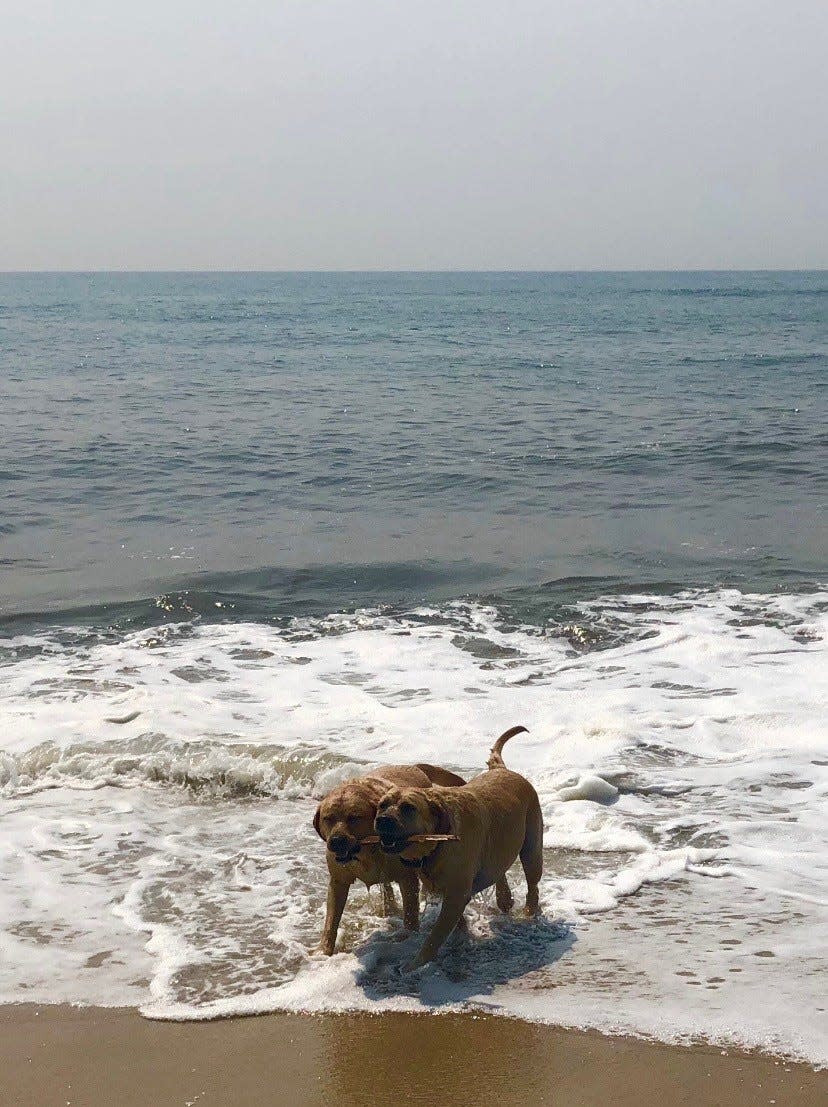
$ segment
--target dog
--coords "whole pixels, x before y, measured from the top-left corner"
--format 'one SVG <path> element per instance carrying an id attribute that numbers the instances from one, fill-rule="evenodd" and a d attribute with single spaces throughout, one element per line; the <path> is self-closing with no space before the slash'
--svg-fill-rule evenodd
<path id="1" fill-rule="evenodd" d="M 419 927 L 419 881 L 416 869 L 381 850 L 377 844 L 365 844 L 362 839 L 375 835 L 374 826 L 378 802 L 390 787 L 413 788 L 424 791 L 437 784 L 448 790 L 466 784 L 463 778 L 447 770 L 429 764 L 420 763 L 413 765 L 399 765 L 380 768 L 365 776 L 351 779 L 329 792 L 320 802 L 313 820 L 314 829 L 326 843 L 326 857 L 329 874 L 326 917 L 319 949 L 326 955 L 333 954 L 340 922 L 352 882 L 359 880 L 370 886 L 379 883 L 383 885 L 383 912 L 390 915 L 395 906 L 392 882 L 398 883 L 403 901 L 403 921 L 407 930 L 416 931 Z"/>
<path id="2" fill-rule="evenodd" d="M 473 894 L 495 884 L 497 905 L 507 913 L 514 904 L 505 874 L 519 855 L 527 883 L 525 914 L 530 918 L 538 913 L 538 885 L 542 872 L 543 821 L 538 795 L 528 780 L 505 767 L 501 751 L 508 740 L 527 729 L 518 725 L 499 736 L 488 759 L 488 770 L 465 785 L 451 788 L 436 786 L 427 789 L 396 784 L 379 799 L 375 824 L 383 853 L 400 861 L 410 870 L 419 872 L 425 888 L 442 896 L 442 906 L 436 923 L 407 971 L 421 966 L 432 960 L 449 934 L 463 921 L 463 913 Z M 457 841 L 431 842 L 410 842 L 411 835 L 456 834 Z"/>

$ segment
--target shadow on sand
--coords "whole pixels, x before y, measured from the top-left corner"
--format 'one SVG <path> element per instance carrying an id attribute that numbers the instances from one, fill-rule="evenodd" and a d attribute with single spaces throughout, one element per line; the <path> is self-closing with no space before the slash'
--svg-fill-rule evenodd
<path id="1" fill-rule="evenodd" d="M 572 927 L 562 922 L 552 922 L 542 917 L 530 920 L 506 915 L 474 915 L 469 934 L 456 931 L 447 941 L 433 963 L 413 972 L 403 972 L 402 967 L 414 957 L 437 914 L 437 907 L 432 907 L 425 913 L 420 933 L 412 935 L 400 930 L 375 932 L 355 953 L 361 963 L 355 981 L 369 999 L 384 1000 L 398 996 L 417 998 L 424 1006 L 437 1008 L 491 995 L 495 988 L 554 964 L 572 948 L 577 939 Z"/>

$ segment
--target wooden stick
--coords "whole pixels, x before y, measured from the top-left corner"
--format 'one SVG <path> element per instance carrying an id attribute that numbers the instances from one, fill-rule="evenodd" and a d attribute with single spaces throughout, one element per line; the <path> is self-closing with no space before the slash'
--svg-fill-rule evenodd
<path id="1" fill-rule="evenodd" d="M 406 838 L 406 844 L 454 841 L 459 841 L 459 836 L 451 834 L 415 834 Z M 372 835 L 361 839 L 361 844 L 379 844 L 381 840 L 378 835 Z"/>

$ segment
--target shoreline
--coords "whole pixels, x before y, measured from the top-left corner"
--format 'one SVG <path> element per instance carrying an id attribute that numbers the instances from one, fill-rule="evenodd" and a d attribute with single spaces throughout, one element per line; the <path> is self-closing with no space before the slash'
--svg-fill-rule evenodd
<path id="1" fill-rule="evenodd" d="M 0 1069 L 3 1073 L 4 1101 L 19 1107 L 107 1107 L 116 1102 L 124 1107 L 166 1106 L 271 1107 L 284 1103 L 294 1107 L 358 1107 L 390 1097 L 400 1103 L 468 1103 L 506 1107 L 553 1103 L 563 1107 L 586 1107 L 606 1100 L 618 1107 L 693 1105 L 812 1107 L 828 1101 L 828 1071 L 780 1058 L 705 1045 L 669 1045 L 644 1039 L 606 1036 L 594 1031 L 570 1030 L 484 1014 L 445 1014 L 438 1018 L 417 1014 L 274 1014 L 201 1022 L 161 1022 L 144 1019 L 135 1009 L 16 1004 L 0 1006 Z"/>

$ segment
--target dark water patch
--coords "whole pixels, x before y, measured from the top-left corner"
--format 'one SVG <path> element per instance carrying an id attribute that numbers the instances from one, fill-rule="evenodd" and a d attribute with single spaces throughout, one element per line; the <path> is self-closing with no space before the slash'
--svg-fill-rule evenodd
<path id="1" fill-rule="evenodd" d="M 484 637 L 457 635 L 452 640 L 452 645 L 459 649 L 464 651 L 481 660 L 499 660 L 515 658 L 520 656 L 520 651 L 515 648 L 503 646 Z"/>

